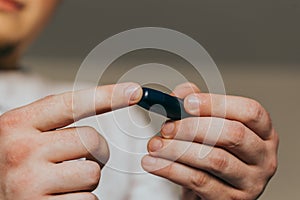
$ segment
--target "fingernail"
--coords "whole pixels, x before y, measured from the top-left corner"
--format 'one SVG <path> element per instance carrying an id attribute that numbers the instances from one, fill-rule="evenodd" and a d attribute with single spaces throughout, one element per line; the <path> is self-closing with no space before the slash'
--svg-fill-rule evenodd
<path id="1" fill-rule="evenodd" d="M 125 94 L 128 98 L 129 96 L 130 102 L 135 102 L 139 100 L 142 95 L 142 91 L 139 86 L 135 85 L 132 85 L 127 88 L 126 89 Z"/>
<path id="2" fill-rule="evenodd" d="M 149 143 L 149 151 L 154 152 L 155 152 L 161 149 L 163 146 L 162 140 L 157 137 L 158 138 L 153 138 Z"/>
<path id="3" fill-rule="evenodd" d="M 156 158 L 149 156 L 145 156 L 142 161 L 143 166 L 154 166 L 156 163 Z"/>
<path id="4" fill-rule="evenodd" d="M 175 127 L 174 123 L 170 122 L 166 123 L 165 123 L 162 129 L 162 135 L 166 138 L 171 138 L 173 134 L 173 132 L 175 128 Z"/>
<path id="5" fill-rule="evenodd" d="M 200 106 L 201 104 L 200 99 L 193 95 L 188 97 L 187 98 L 187 109 L 191 112 L 199 112 L 200 110 Z"/>

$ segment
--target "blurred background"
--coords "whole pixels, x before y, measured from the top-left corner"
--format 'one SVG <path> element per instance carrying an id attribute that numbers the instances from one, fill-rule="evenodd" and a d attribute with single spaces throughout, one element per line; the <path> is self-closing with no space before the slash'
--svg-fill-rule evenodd
<path id="1" fill-rule="evenodd" d="M 260 199 L 267 200 L 298 199 L 300 195 L 299 189 L 300 183 L 300 154 L 300 136 L 298 128 L 300 109 L 300 28 L 299 24 L 300 14 L 300 0 L 254 0 L 250 1 L 232 0 L 211 0 L 207 1 L 195 0 L 182 1 L 178 0 L 153 0 L 149 1 L 137 0 L 118 1 L 114 0 L 105 1 L 93 0 L 86 1 L 78 0 L 64 0 L 53 19 L 44 32 L 29 50 L 23 60 L 24 65 L 30 69 L 55 80 L 74 81 L 77 71 L 83 60 L 94 47 L 109 37 L 126 30 L 141 27 L 163 27 L 173 29 L 186 34 L 199 42 L 209 53 L 216 63 L 223 77 L 226 88 L 228 94 L 245 96 L 254 98 L 261 102 L 270 112 L 281 139 L 279 155 L 279 167 L 278 172 Z M 109 83 L 117 81 L 116 76 L 139 64 L 153 62 L 167 64 L 183 71 L 190 80 L 205 88 L 185 61 L 170 53 L 153 50 L 144 50 L 125 55 L 112 64 L 111 69 L 102 81 L 104 83 Z"/>

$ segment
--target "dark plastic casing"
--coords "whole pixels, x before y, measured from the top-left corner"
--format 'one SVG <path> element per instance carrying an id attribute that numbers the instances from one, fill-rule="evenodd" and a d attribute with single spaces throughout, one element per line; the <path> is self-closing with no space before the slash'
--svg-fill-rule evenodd
<path id="1" fill-rule="evenodd" d="M 167 117 L 168 118 L 172 120 L 178 120 L 192 116 L 186 112 L 184 108 L 184 100 L 153 89 L 143 87 L 143 96 L 138 105 L 144 108 L 145 109 Z"/>

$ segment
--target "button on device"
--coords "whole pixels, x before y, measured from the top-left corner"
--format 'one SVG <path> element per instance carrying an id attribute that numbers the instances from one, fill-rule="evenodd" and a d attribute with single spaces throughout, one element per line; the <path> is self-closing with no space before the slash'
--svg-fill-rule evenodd
<path id="1" fill-rule="evenodd" d="M 192 116 L 186 112 L 184 108 L 184 100 L 167 94 L 160 91 L 149 88 L 143 87 L 143 96 L 138 105 L 144 108 L 145 109 L 167 117 L 168 118 L 172 120 L 178 120 Z"/>

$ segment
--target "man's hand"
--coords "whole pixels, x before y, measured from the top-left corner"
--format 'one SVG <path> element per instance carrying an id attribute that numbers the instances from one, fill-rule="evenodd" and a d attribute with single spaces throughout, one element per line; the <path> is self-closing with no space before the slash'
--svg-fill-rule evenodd
<path id="1" fill-rule="evenodd" d="M 31 104 L 8 112 L 0 116 L 0 200 L 93 200 L 98 198 L 91 193 L 97 186 L 100 180 L 101 166 L 109 159 L 109 150 L 106 141 L 92 127 L 87 127 L 61 128 L 70 124 L 79 119 L 137 103 L 140 99 L 142 95 L 142 90 L 137 84 L 129 83 L 116 85 L 104 86 L 95 89 L 66 93 L 47 97 Z M 76 159 L 85 158 L 87 160 L 78 160 Z M 75 160 L 77 161 L 66 162 L 65 161 Z"/>
<path id="2" fill-rule="evenodd" d="M 200 93 L 199 89 L 195 86 L 191 84 L 185 84 L 177 87 L 172 94 L 185 99 L 185 108 L 187 112 L 195 116 L 178 121 L 170 122 L 165 123 L 161 131 L 162 136 L 151 139 L 148 145 L 149 154 L 143 158 L 142 163 L 145 170 L 151 173 L 168 179 L 178 184 L 182 185 L 185 189 L 183 199 L 187 200 L 196 199 L 214 200 L 218 199 L 225 200 L 252 200 L 258 198 L 263 191 L 270 178 L 274 175 L 277 167 L 277 152 L 279 140 L 277 134 L 272 126 L 269 115 L 261 105 L 255 101 L 247 98 L 209 94 Z"/>

